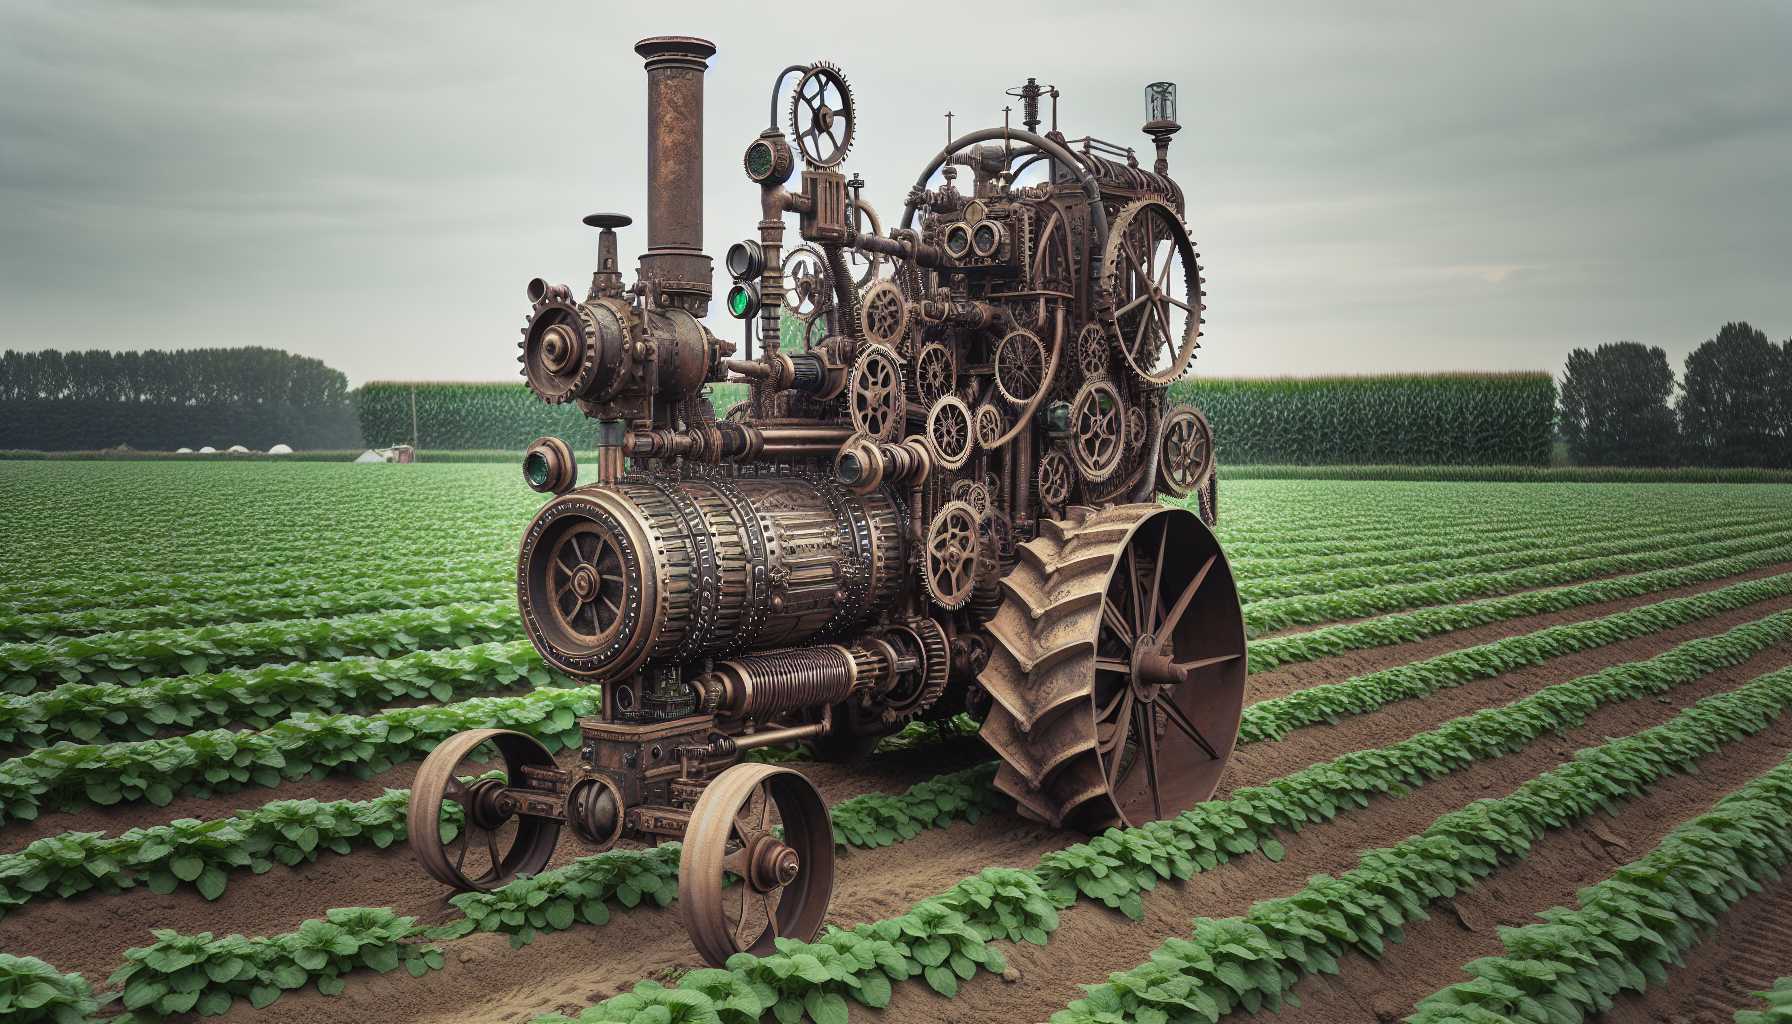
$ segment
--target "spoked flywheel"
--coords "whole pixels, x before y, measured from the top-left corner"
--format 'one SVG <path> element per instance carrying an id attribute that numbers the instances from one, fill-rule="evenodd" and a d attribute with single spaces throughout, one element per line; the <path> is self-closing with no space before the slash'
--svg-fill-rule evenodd
<path id="1" fill-rule="evenodd" d="M 770 953 L 779 936 L 805 941 L 814 937 L 824 920 L 833 887 L 835 841 L 825 804 L 809 780 L 790 768 L 745 762 L 726 769 L 707 786 L 693 809 L 680 854 L 679 909 L 693 944 L 708 963 L 721 967 L 735 952 Z"/>
<path id="2" fill-rule="evenodd" d="M 436 747 L 426 758 L 415 777 L 407 810 L 408 845 L 429 876 L 460 890 L 493 890 L 520 875 L 538 873 L 551 858 L 561 826 L 557 820 L 520 813 L 513 795 L 505 793 L 506 787 L 527 788 L 529 767 L 553 772 L 557 765 L 545 747 L 527 734 L 506 730 L 484 729 L 459 732 Z M 501 777 L 491 776 L 490 769 L 501 771 Z"/>
<path id="3" fill-rule="evenodd" d="M 1003 761 L 994 782 L 1031 818 L 1092 832 L 1171 816 L 1212 795 L 1234 745 L 1242 711 L 1246 674 L 1243 617 L 1230 567 L 1210 529 L 1191 511 L 1154 505 L 1125 505 L 1043 522 L 1040 537 L 1020 547 L 1019 564 L 1002 582 L 1004 601 L 988 627 L 996 644 L 979 680 L 994 702 L 981 734 Z"/>

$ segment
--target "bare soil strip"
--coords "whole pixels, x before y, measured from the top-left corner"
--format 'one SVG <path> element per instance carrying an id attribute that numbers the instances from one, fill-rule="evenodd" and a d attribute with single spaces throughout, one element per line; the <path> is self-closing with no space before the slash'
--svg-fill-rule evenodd
<path id="1" fill-rule="evenodd" d="M 1303 1005 L 1277 1014 L 1278 1024 L 1326 1024 L 1341 1020 L 1395 1021 L 1411 1013 L 1417 1001 L 1452 983 L 1469 980 L 1461 966 L 1478 957 L 1504 954 L 1498 928 L 1536 923 L 1535 914 L 1554 906 L 1575 906 L 1575 893 L 1650 850 L 1671 830 L 1708 810 L 1719 798 L 1784 760 L 1792 720 L 1784 719 L 1750 744 L 1737 743 L 1700 762 L 1698 774 L 1671 777 L 1644 796 L 1624 804 L 1616 816 L 1600 816 L 1565 830 L 1546 834 L 1523 860 L 1506 866 L 1455 899 L 1433 907 L 1431 918 L 1408 927 L 1402 943 L 1390 944 L 1378 961 L 1355 953 L 1340 959 L 1339 975 L 1308 977 L 1294 988 Z M 1696 1007 L 1703 1013 L 1729 1007 L 1718 1020 L 1727 1024 L 1748 990 L 1724 993 L 1739 967 L 1771 972 L 1759 989 L 1787 970 L 1787 957 L 1792 956 L 1792 921 L 1774 922 L 1763 932 L 1735 928 L 1736 910 L 1723 920 L 1717 933 L 1733 959 L 1725 965 L 1725 977 L 1703 979 L 1718 982 L 1716 993 L 1695 982 L 1692 997 L 1708 997 Z M 1632 1019 L 1657 1021 L 1682 1019 L 1668 1014 Z M 1616 1008 L 1603 1019 L 1618 1021 Z M 1765 739 L 1778 732 L 1778 743 Z"/>
<path id="2" fill-rule="evenodd" d="M 937 1004 L 940 1019 L 1031 1020 L 998 1011 L 1044 986 L 1039 1020 L 1078 994 L 1073 981 L 1094 981 L 1140 961 L 1164 935 L 1185 931 L 1192 916 L 1239 913 L 1256 900 L 1291 890 L 1313 871 L 1341 871 L 1353 864 L 1357 851 L 1417 831 L 1441 813 L 1482 796 L 1496 795 L 1607 734 L 1632 732 L 1672 717 L 1682 704 L 1732 687 L 1792 660 L 1792 650 L 1775 650 L 1710 676 L 1660 702 L 1649 700 L 1604 708 L 1582 729 L 1423 787 L 1402 800 L 1387 800 L 1292 838 L 1284 864 L 1251 858 L 1147 897 L 1148 921 L 1136 924 L 1107 909 L 1082 903 L 1068 912 L 1050 947 L 1015 949 L 1011 961 L 1031 960 L 1017 988 L 983 976 L 961 987 L 960 999 L 945 1001 L 924 993 L 902 998 L 881 1019 L 904 1019 L 905 1008 Z M 501 935 L 474 936 L 450 944 L 447 970 L 422 977 L 358 978 L 341 997 L 291 994 L 257 1014 L 254 1020 L 352 1022 L 379 1012 L 384 1020 L 473 1022 L 528 1019 L 538 1013 L 587 1006 L 640 980 L 698 966 L 673 908 L 615 914 L 607 926 L 539 936 L 527 950 L 513 951 Z M 939 830 L 894 848 L 849 853 L 840 863 L 830 921 L 841 926 L 889 917 L 987 866 L 1031 867 L 1041 854 L 1064 846 L 1072 837 L 1001 814 L 972 825 Z M 1339 726 L 1302 730 L 1285 740 L 1245 749 L 1266 756 L 1228 773 L 1231 786 L 1258 784 L 1315 761 L 1404 738 L 1489 703 L 1504 703 L 1561 680 L 1652 655 L 1692 637 L 1717 633 L 1792 604 L 1785 598 L 1668 632 L 1555 660 L 1553 670 L 1526 670 L 1490 681 L 1494 689 L 1466 703 L 1441 699 L 1410 701 Z M 1291 755 L 1274 754 L 1285 745 L 1299 749 Z M 1218 896 L 1230 901 L 1225 908 L 1209 905 Z"/>
<path id="3" fill-rule="evenodd" d="M 1730 1024 L 1737 1010 L 1764 1008 L 1763 1002 L 1752 994 L 1770 988 L 1777 978 L 1792 974 L 1792 870 L 1762 892 L 1746 898 L 1718 921 L 1716 929 L 1702 938 L 1688 954 L 1683 968 L 1670 969 L 1666 985 L 1652 986 L 1642 994 L 1626 993 L 1600 1019 L 1605 1024 Z"/>

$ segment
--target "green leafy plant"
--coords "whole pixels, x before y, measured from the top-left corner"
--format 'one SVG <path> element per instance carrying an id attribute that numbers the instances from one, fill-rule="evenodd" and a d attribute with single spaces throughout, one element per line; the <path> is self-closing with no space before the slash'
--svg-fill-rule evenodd
<path id="1" fill-rule="evenodd" d="M 82 1024 L 92 1020 L 100 1005 L 87 981 L 77 973 L 63 974 L 37 958 L 0 953 L 0 1018 L 12 1024 Z"/>

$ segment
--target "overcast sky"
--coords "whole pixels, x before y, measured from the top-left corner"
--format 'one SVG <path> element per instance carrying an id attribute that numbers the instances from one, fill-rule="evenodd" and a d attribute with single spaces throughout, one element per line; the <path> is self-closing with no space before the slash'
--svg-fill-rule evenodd
<path id="1" fill-rule="evenodd" d="M 321 357 L 359 382 L 375 378 L 509 378 L 528 277 L 588 283 L 596 237 L 578 218 L 601 209 L 636 215 L 621 244 L 628 268 L 644 244 L 644 76 L 631 44 L 650 33 L 701 34 L 720 46 L 707 80 L 706 245 L 713 256 L 756 229 L 756 191 L 740 173 L 740 151 L 764 125 L 769 85 L 779 67 L 825 57 L 841 65 L 855 91 L 860 128 L 849 165 L 869 181 L 865 196 L 889 212 L 942 140 L 947 108 L 961 131 L 1000 123 L 1005 90 L 1032 75 L 1061 88 L 1060 127 L 1148 149 L 1142 88 L 1155 79 L 1179 82 L 1183 130 L 1170 151 L 1210 286 L 1208 339 L 1196 371 L 1223 375 L 1461 369 L 1559 369 L 1568 348 L 1627 338 L 1664 346 L 1675 363 L 1726 319 L 1748 319 L 1777 339 L 1792 335 L 1792 4 L 1783 2 L 1303 3 L 752 4 L 168 2 L 5 1 L 0 7 L 0 348 L 270 345 Z"/>

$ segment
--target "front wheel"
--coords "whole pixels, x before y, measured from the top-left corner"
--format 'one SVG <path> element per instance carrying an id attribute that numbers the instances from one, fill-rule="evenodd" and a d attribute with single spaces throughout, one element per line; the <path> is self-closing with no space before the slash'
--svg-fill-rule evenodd
<path id="1" fill-rule="evenodd" d="M 767 764 L 745 763 L 728 768 L 707 786 L 693 809 L 680 856 L 679 910 L 694 946 L 709 964 L 720 967 L 736 952 L 769 953 L 780 936 L 808 942 L 820 929 L 832 894 L 834 870 L 834 840 L 825 802 L 809 780 L 795 770 Z"/>
<path id="2" fill-rule="evenodd" d="M 507 787 L 525 787 L 524 767 L 556 769 L 555 761 L 543 745 L 526 734 L 509 730 L 484 729 L 459 732 L 441 743 L 426 757 L 415 779 L 407 809 L 407 843 L 426 872 L 436 880 L 460 890 L 491 890 L 521 875 L 537 873 L 548 863 L 557 842 L 560 821 L 519 813 L 505 791 Z"/>

